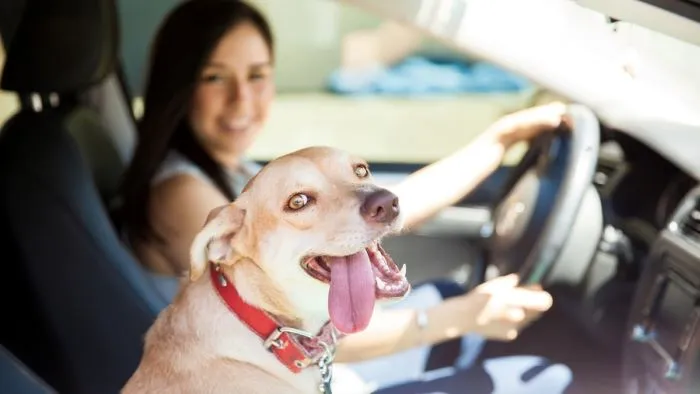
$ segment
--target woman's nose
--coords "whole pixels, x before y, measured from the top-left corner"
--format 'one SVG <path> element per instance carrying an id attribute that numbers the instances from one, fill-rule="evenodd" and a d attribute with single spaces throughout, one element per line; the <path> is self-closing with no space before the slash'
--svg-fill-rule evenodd
<path id="1" fill-rule="evenodd" d="M 231 101 L 238 101 L 245 97 L 249 95 L 248 91 L 247 84 L 243 81 L 237 79 L 232 81 L 228 85 L 228 89 L 229 97 Z"/>
<path id="2" fill-rule="evenodd" d="M 229 92 L 229 104 L 237 110 L 247 110 L 252 104 L 252 93 L 250 88 L 247 83 L 235 82 L 230 85 Z"/>

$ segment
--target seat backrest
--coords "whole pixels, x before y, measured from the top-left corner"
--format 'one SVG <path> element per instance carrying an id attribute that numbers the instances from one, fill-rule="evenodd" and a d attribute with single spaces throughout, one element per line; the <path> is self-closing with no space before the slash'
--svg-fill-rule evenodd
<path id="1" fill-rule="evenodd" d="M 130 155 L 124 149 L 130 149 L 135 137 L 132 120 L 122 111 L 124 105 L 113 89 L 117 64 L 118 34 L 118 24 L 99 25 L 95 22 L 109 18 L 116 20 L 116 15 L 102 15 L 92 14 L 91 6 L 95 11 L 102 0 L 89 0 L 93 5 L 75 1 L 57 2 L 49 0 L 22 0 L 27 2 L 22 10 L 24 14 L 20 24 L 14 29 L 12 40 L 8 41 L 13 60 L 6 63 L 2 85 L 5 90 L 12 91 L 59 93 L 67 93 L 75 96 L 81 104 L 94 104 L 90 108 L 103 111 L 96 114 L 92 111 L 76 111 L 69 121 L 76 123 L 68 128 L 81 147 L 104 201 L 113 198 L 119 181 Z M 124 129 L 116 133 L 106 127 L 115 123 Z M 40 25 L 40 21 L 54 23 L 58 25 Z M 96 17 L 91 23 L 86 23 L 86 17 Z M 44 8 L 48 14 L 35 15 Z M 110 105 L 110 111 L 104 111 L 104 105 Z M 58 33 L 57 26 L 64 28 Z"/>
<path id="2" fill-rule="evenodd" d="M 7 218 L 0 225 L 6 227 L 1 233 L 10 236 L 16 253 L 11 262 L 1 258 L 2 264 L 19 265 L 27 276 L 44 320 L 56 342 L 66 376 L 66 387 L 56 387 L 61 393 L 116 393 L 137 367 L 142 351 L 144 333 L 167 302 L 151 278 L 123 245 L 113 227 L 95 182 L 94 167 L 97 158 L 86 154 L 84 140 L 95 138 L 97 113 L 80 104 L 79 96 L 112 73 L 116 63 L 117 27 L 114 0 L 30 0 L 8 50 L 1 88 L 19 93 L 22 107 L 5 125 L 0 135 L 0 217 Z"/>
<path id="3" fill-rule="evenodd" d="M 114 141 L 110 137 L 109 131 L 105 130 L 106 126 L 101 117 L 91 108 L 81 105 L 76 107 L 66 119 L 66 128 L 78 145 L 85 159 L 102 201 L 109 202 L 117 195 L 119 183 L 126 166 L 126 161 L 122 159 Z"/>
<path id="4" fill-rule="evenodd" d="M 57 393 L 54 389 L 49 386 L 32 371 L 4 347 L 0 345 L 0 381 L 2 384 L 3 392 L 10 393 L 33 394 L 53 394 Z"/>
<path id="5" fill-rule="evenodd" d="M 28 0 L 5 0 L 0 3 L 0 35 L 2 38 L 3 44 L 7 46 L 12 39 L 18 23 L 20 19 L 27 1 Z"/>

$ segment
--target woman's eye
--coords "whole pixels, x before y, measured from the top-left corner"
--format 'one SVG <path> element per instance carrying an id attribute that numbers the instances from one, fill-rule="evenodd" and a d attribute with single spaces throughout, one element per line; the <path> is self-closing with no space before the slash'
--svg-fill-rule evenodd
<path id="1" fill-rule="evenodd" d="M 217 74 L 212 74 L 208 75 L 205 75 L 202 79 L 203 81 L 208 83 L 213 82 L 217 82 L 223 80 L 223 77 Z"/>
<path id="2" fill-rule="evenodd" d="M 287 206 L 290 210 L 294 210 L 295 211 L 303 208 L 308 205 L 311 200 L 309 196 L 303 193 L 297 193 L 291 197 L 288 201 Z"/>

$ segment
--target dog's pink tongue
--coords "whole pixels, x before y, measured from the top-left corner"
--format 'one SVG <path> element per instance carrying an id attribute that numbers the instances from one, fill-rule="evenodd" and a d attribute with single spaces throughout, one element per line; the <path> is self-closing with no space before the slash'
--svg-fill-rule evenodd
<path id="1" fill-rule="evenodd" d="M 330 259 L 330 269 L 331 273 L 330 290 L 328 302 L 329 313 L 331 321 L 336 328 L 346 334 L 358 332 L 366 328 L 372 315 L 375 302 L 375 278 L 367 252 L 363 250 L 353 255 L 345 257 L 334 257 Z"/>

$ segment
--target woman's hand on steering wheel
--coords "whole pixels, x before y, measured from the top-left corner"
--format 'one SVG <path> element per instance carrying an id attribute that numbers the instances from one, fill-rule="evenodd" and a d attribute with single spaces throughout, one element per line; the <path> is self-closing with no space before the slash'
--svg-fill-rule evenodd
<path id="1" fill-rule="evenodd" d="M 519 287 L 517 275 L 512 274 L 493 279 L 478 286 L 465 295 L 445 300 L 445 312 L 450 316 L 451 320 L 460 322 L 453 326 L 449 324 L 445 325 L 445 330 L 455 329 L 455 336 L 471 333 L 480 335 L 490 340 L 509 341 L 515 339 L 523 329 L 539 317 L 551 307 L 553 301 L 551 295 L 537 286 Z"/>
<path id="2" fill-rule="evenodd" d="M 532 139 L 545 131 L 553 131 L 563 122 L 568 126 L 570 122 L 566 116 L 567 108 L 566 104 L 559 102 L 553 102 L 551 103 L 529 108 L 512 113 L 501 118 L 491 125 L 487 131 L 496 137 L 504 146 L 508 147 L 520 141 L 526 141 Z"/>

